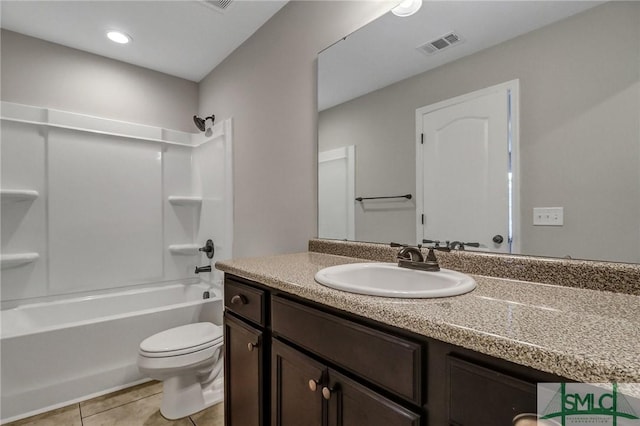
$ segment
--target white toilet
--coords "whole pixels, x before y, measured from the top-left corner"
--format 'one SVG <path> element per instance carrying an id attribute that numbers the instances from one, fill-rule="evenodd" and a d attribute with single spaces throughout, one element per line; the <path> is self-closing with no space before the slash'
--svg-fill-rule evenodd
<path id="1" fill-rule="evenodd" d="M 163 397 L 160 410 L 163 416 L 172 420 L 188 416 L 223 400 L 223 336 L 222 327 L 208 322 L 202 322 L 172 328 L 151 336 L 141 342 L 137 361 L 140 372 L 154 379 L 163 381 Z"/>

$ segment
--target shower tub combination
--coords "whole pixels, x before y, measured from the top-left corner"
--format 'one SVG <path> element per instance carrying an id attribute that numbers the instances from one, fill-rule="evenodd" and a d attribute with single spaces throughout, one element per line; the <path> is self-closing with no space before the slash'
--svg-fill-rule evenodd
<path id="1" fill-rule="evenodd" d="M 0 250 L 2 256 L 1 321 L 0 422 L 8 422 L 104 394 L 149 380 L 139 373 L 137 363 L 139 344 L 147 337 L 170 328 L 203 321 L 222 325 L 221 273 L 214 270 L 195 276 L 193 267 L 213 265 L 217 260 L 231 257 L 233 245 L 232 122 L 231 117 L 214 124 L 212 115 L 202 120 L 205 133 L 193 133 L 36 106 L 0 101 L 2 148 L 2 238 Z M 210 238 L 215 244 L 215 258 L 205 257 L 199 249 Z M 207 290 L 211 298 L 202 298 Z"/>
<path id="2" fill-rule="evenodd" d="M 206 321 L 221 325 L 223 307 L 221 286 L 201 282 L 192 284 L 164 284 L 151 287 L 42 303 L 29 304 L 1 311 L 1 406 L 2 423 L 15 420 L 101 395 L 147 381 L 138 371 L 136 363 L 139 344 L 145 338 L 166 329 L 195 322 Z"/>

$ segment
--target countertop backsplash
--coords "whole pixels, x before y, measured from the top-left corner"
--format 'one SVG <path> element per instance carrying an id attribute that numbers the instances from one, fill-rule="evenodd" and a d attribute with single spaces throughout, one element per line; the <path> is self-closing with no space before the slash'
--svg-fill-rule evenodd
<path id="1" fill-rule="evenodd" d="M 629 294 L 640 295 L 640 265 L 635 264 L 539 257 L 462 251 L 443 252 L 439 251 L 437 257 L 441 267 L 470 274 L 580 288 Z M 395 262 L 397 249 L 385 244 L 322 239 L 311 239 L 308 246 L 309 251 L 383 262 Z"/>

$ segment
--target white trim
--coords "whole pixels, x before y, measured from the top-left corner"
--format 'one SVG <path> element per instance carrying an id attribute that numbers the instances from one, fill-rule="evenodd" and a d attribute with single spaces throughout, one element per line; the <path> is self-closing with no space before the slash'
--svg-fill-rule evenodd
<path id="1" fill-rule="evenodd" d="M 422 243 L 423 233 L 423 226 L 421 222 L 423 212 L 423 187 L 424 183 L 423 172 L 423 155 L 424 147 L 421 142 L 421 135 L 423 131 L 423 115 L 448 107 L 475 99 L 492 93 L 510 90 L 512 95 L 511 102 L 512 148 L 511 163 L 513 172 L 512 177 L 512 191 L 513 196 L 512 215 L 513 232 L 512 253 L 519 253 L 521 236 L 520 199 L 520 170 L 519 151 L 520 131 L 519 120 L 520 102 L 519 79 L 509 81 L 465 94 L 422 107 L 416 109 L 416 240 L 418 244 Z"/>
<path id="2" fill-rule="evenodd" d="M 228 254 L 231 259 L 233 256 L 234 218 L 233 164 L 233 119 L 229 118 L 220 123 L 222 127 L 221 131 L 225 138 L 225 148 L 224 152 L 225 158 L 225 186 L 224 190 L 225 198 L 225 222 L 224 241 L 227 248 L 228 246 Z"/>
<path id="3" fill-rule="evenodd" d="M 347 205 L 347 240 L 355 240 L 355 145 L 346 146 L 321 152 L 318 153 L 318 163 L 320 163 L 342 159 L 346 159 L 347 165 L 347 200 L 350 200 Z"/>
<path id="4" fill-rule="evenodd" d="M 422 220 L 424 212 L 424 203 L 423 199 L 424 185 L 423 169 L 424 147 L 422 141 L 423 128 L 422 109 L 425 107 L 416 109 L 416 116 L 415 120 L 416 128 L 416 163 L 415 167 L 416 175 L 416 195 L 415 199 L 416 205 L 416 244 L 422 244 L 422 240 L 424 237 L 424 230 Z"/>
<path id="5" fill-rule="evenodd" d="M 479 97 L 485 96 L 492 93 L 507 90 L 513 90 L 515 86 L 516 88 L 519 87 L 519 79 L 516 79 L 485 88 L 481 89 L 461 95 L 416 109 L 416 113 L 420 112 L 421 116 L 428 113 L 454 105 L 466 102 Z"/>
<path id="6" fill-rule="evenodd" d="M 208 141 L 225 135 L 225 127 L 224 122 L 216 124 L 212 127 L 212 136 L 207 136 L 203 133 L 192 133 L 128 122 L 108 119 L 77 113 L 2 101 L 0 105 L 1 120 L 5 121 L 36 125 L 46 127 L 78 131 L 151 142 L 190 147 L 196 147 Z"/>
<path id="7" fill-rule="evenodd" d="M 511 103 L 512 149 L 511 156 L 512 178 L 512 212 L 513 218 L 512 222 L 513 228 L 513 240 L 511 245 L 512 253 L 521 253 L 521 242 L 522 238 L 521 227 L 520 183 L 521 172 L 520 165 L 520 127 L 519 123 L 520 113 L 520 91 L 519 78 L 504 84 L 510 84 L 511 95 Z"/>
<path id="8" fill-rule="evenodd" d="M 355 145 L 346 146 L 347 154 L 347 198 L 348 202 L 347 206 L 348 210 L 348 221 L 347 239 L 351 240 L 355 240 Z"/>

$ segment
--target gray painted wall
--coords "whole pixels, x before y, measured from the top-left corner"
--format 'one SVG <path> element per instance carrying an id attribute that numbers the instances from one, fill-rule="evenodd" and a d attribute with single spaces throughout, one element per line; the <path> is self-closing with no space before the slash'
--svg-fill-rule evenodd
<path id="1" fill-rule="evenodd" d="M 198 99 L 198 84 L 193 82 L 125 63 L 5 30 L 1 30 L 1 97 L 3 101 L 46 107 L 107 118 L 191 132 L 195 132 L 192 117 L 197 111 Z"/>
<path id="2" fill-rule="evenodd" d="M 317 211 L 316 60 L 318 52 L 390 9 L 392 2 L 373 2 L 294 1 L 289 3 L 200 83 L 200 114 L 215 113 L 219 118 L 234 117 L 234 257 L 240 257 L 299 251 L 306 251 L 308 239 L 317 235 Z"/>
<path id="3" fill-rule="evenodd" d="M 521 171 L 522 253 L 531 254 L 640 262 L 640 53 L 640 2 L 614 2 L 591 10 L 561 22 L 327 110 L 320 113 L 321 150 L 356 142 L 357 173 L 364 173 L 356 178 L 357 192 L 379 191 L 415 192 L 415 108 L 517 78 L 521 81 Z M 386 241 L 393 239 L 411 241 L 415 238 L 415 211 L 391 211 L 360 214 L 356 237 L 360 239 Z M 565 207 L 565 227 L 532 227 L 532 211 L 534 207 Z M 385 145 L 384 159 L 373 160 L 372 145 Z M 392 232 L 380 230 L 384 222 L 392 224 Z"/>

